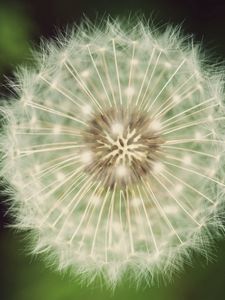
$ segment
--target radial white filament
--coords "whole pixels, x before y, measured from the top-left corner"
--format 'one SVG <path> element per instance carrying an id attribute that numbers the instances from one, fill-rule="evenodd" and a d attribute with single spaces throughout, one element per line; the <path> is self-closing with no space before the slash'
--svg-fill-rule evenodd
<path id="1" fill-rule="evenodd" d="M 197 47 L 193 47 L 192 41 L 186 41 L 173 30 L 167 28 L 164 33 L 152 32 L 141 22 L 130 31 L 123 30 L 117 22 L 106 22 L 103 28 L 89 27 L 74 31 L 61 44 L 48 44 L 48 51 L 43 51 L 34 71 L 23 69 L 18 74 L 17 99 L 0 108 L 4 129 L 0 142 L 2 174 L 12 188 L 9 194 L 12 199 L 12 210 L 18 228 L 32 230 L 35 237 L 33 253 L 46 252 L 60 270 L 69 268 L 84 279 L 93 280 L 98 276 L 103 276 L 107 284 L 113 288 L 126 272 L 138 282 L 142 278 L 150 282 L 158 272 L 167 275 L 180 268 L 189 256 L 189 249 L 195 249 L 207 255 L 207 249 L 212 238 L 220 234 L 223 228 L 220 218 L 225 188 L 224 175 L 224 140 L 223 125 L 225 118 L 223 101 L 221 72 L 212 69 L 205 71 L 201 65 Z"/>

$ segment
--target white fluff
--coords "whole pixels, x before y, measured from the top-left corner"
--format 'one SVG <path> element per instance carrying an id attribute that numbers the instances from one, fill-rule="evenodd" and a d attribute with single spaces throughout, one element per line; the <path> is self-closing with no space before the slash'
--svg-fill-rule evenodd
<path id="1" fill-rule="evenodd" d="M 224 201 L 224 123 L 225 119 L 222 89 L 222 76 L 215 66 L 205 72 L 198 48 L 194 46 L 191 40 L 182 38 L 177 30 L 167 28 L 162 34 L 157 30 L 152 30 L 141 22 L 128 30 L 116 22 L 106 22 L 100 29 L 86 23 L 66 36 L 50 42 L 38 53 L 36 68 L 30 69 L 22 68 L 17 73 L 18 80 L 14 86 L 18 96 L 0 108 L 5 125 L 0 144 L 2 172 L 6 182 L 10 184 L 11 208 L 18 228 L 31 230 L 33 253 L 45 252 L 60 270 L 70 269 L 89 283 L 100 275 L 110 287 L 115 287 L 125 273 L 137 283 L 144 280 L 151 284 L 159 272 L 168 277 L 190 259 L 190 251 L 195 250 L 206 255 L 212 239 L 221 233 L 223 228 L 220 218 Z M 93 158 L 93 154 L 82 141 L 82 134 L 93 114 L 120 107 L 143 111 L 153 120 L 148 129 L 157 130 L 165 142 L 162 146 L 163 154 L 159 161 L 154 162 L 151 175 L 126 189 L 108 188 L 84 170 Z M 111 135 L 123 133 L 123 125 L 115 120 Z M 118 166 L 117 170 L 120 177 L 127 176 L 126 167 Z"/>

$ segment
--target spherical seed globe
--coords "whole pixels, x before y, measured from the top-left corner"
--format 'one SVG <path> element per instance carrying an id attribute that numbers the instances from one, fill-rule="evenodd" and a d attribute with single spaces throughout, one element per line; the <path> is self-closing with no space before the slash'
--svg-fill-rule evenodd
<path id="1" fill-rule="evenodd" d="M 192 40 L 182 38 L 176 29 L 166 28 L 163 33 L 150 28 L 141 22 L 128 30 L 117 21 L 104 23 L 101 28 L 85 24 L 64 37 L 50 42 L 37 54 L 37 64 L 33 69 L 23 68 L 17 72 L 17 81 L 13 86 L 18 96 L 0 108 L 5 125 L 1 138 L 2 172 L 6 182 L 10 183 L 11 209 L 19 229 L 29 230 L 32 241 L 32 253 L 44 252 L 60 270 L 69 269 L 90 282 L 100 275 L 109 286 L 113 287 L 127 274 L 137 282 L 143 279 L 150 283 L 160 272 L 166 276 L 181 268 L 184 262 L 188 260 L 193 249 L 207 255 L 207 251 L 213 237 L 221 234 L 223 228 L 220 216 L 224 200 L 224 110 L 221 72 L 214 66 L 205 70 L 198 45 L 193 47 Z"/>

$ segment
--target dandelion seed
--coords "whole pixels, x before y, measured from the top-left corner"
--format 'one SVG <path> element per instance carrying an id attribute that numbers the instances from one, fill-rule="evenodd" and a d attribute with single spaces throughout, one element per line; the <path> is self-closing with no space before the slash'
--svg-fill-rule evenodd
<path id="1" fill-rule="evenodd" d="M 105 23 L 104 28 L 86 27 L 73 31 L 60 45 L 50 44 L 40 57 L 35 71 L 23 69 L 18 74 L 17 99 L 0 108 L 1 115 L 5 124 L 0 143 L 2 172 L 6 182 L 10 184 L 15 192 L 10 192 L 13 213 L 18 228 L 31 230 L 36 237 L 33 249 L 33 253 L 46 252 L 60 270 L 69 269 L 91 281 L 100 274 L 109 286 L 114 287 L 127 271 L 138 283 L 142 278 L 151 282 L 158 273 L 167 275 L 182 267 L 193 248 L 206 254 L 209 243 L 213 237 L 221 233 L 222 224 L 219 217 L 225 192 L 224 173 L 224 143 L 223 124 L 225 120 L 222 89 L 222 77 L 217 70 L 204 71 L 198 49 L 192 42 L 182 38 L 175 29 L 167 28 L 164 33 L 152 32 L 140 22 L 133 30 L 126 31 L 117 21 Z"/>

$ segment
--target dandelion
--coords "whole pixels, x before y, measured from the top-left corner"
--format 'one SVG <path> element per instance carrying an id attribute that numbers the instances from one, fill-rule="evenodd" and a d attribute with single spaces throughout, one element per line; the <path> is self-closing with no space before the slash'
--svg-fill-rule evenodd
<path id="1" fill-rule="evenodd" d="M 115 286 L 126 273 L 138 283 L 143 279 L 152 282 L 159 273 L 169 276 L 190 260 L 192 249 L 207 256 L 210 241 L 224 230 L 220 218 L 225 188 L 224 177 L 224 110 L 221 73 L 216 66 L 205 70 L 198 46 L 194 46 L 191 40 L 181 37 L 178 30 L 167 28 L 161 33 L 140 22 L 131 30 L 127 30 L 118 21 L 112 22 L 107 21 L 101 28 L 85 24 L 63 38 L 49 42 L 37 56 L 37 63 L 34 69 L 22 68 L 17 73 L 17 81 L 13 86 L 18 96 L 0 109 L 5 126 L 1 139 L 2 167 L 5 182 L 10 183 L 11 209 L 19 229 L 29 230 L 32 237 L 32 253 L 46 252 L 48 258 L 52 259 L 59 270 L 69 269 L 90 282 L 100 275 L 109 286 Z"/>

